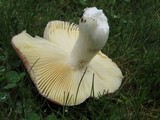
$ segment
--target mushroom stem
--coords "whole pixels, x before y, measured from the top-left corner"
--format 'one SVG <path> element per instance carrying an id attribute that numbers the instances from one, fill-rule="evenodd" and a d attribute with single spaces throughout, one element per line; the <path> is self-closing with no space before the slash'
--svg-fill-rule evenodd
<path id="1" fill-rule="evenodd" d="M 106 17 L 103 13 L 102 10 L 99 10 L 95 8 L 92 9 L 94 10 L 89 10 L 83 13 L 83 15 L 80 19 L 79 24 L 79 35 L 77 40 L 73 48 L 69 57 L 69 62 L 71 66 L 75 69 L 82 69 L 87 66 L 92 59 L 104 46 L 108 38 L 109 32 L 109 27 L 108 22 Z M 94 18 L 94 14 L 101 18 L 100 19 Z"/>

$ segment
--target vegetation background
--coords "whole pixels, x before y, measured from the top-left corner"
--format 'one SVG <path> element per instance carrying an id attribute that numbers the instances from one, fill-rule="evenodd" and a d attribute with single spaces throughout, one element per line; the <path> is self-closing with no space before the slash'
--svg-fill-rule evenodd
<path id="1" fill-rule="evenodd" d="M 55 119 L 64 120 L 160 120 L 160 0 L 78 0 L 4 0 L 0 0 L 0 120 L 57 120 Z M 78 23 L 78 17 L 84 8 L 89 6 L 95 6 L 102 9 L 108 18 L 110 27 L 110 35 L 107 43 L 103 50 L 103 52 L 113 59 L 121 69 L 125 77 L 122 85 L 120 89 L 114 93 L 102 97 L 98 100 L 93 99 L 89 99 L 80 105 L 72 107 L 59 106 L 49 102 L 49 101 L 39 95 L 35 87 L 28 76 L 22 63 L 15 53 L 10 43 L 12 37 L 26 29 L 28 33 L 34 36 L 37 35 L 42 36 L 44 28 L 49 21 L 56 20 L 60 20 Z"/>

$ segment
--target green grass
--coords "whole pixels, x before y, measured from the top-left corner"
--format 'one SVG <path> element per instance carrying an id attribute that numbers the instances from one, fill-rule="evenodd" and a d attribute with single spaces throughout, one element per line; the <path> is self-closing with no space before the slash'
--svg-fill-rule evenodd
<path id="1" fill-rule="evenodd" d="M 160 119 L 160 6 L 159 0 L 98 0 L 100 1 L 94 0 L 62 0 L 56 1 L 52 0 L 0 0 L 0 120 L 40 120 L 54 120 L 58 119 L 81 120 L 156 120 Z M 103 9 L 108 18 L 110 27 L 110 34 L 109 39 L 103 51 L 105 53 L 116 62 L 121 69 L 125 77 L 120 89 L 114 93 L 102 97 L 98 100 L 94 99 L 89 99 L 80 105 L 72 107 L 59 106 L 52 103 L 39 95 L 35 87 L 27 74 L 24 76 L 25 71 L 24 67 L 11 46 L 10 42 L 12 37 L 24 30 L 25 30 L 32 35 L 36 35 L 43 36 L 43 31 L 48 21 L 55 20 L 60 20 L 78 23 L 78 16 L 86 6 L 96 6 Z"/>

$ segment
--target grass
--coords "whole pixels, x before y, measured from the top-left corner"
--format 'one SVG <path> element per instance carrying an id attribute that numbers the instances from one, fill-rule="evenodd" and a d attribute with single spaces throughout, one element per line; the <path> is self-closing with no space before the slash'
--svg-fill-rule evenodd
<path id="1" fill-rule="evenodd" d="M 78 1 L 74 0 L 61 0 L 57 1 L 45 0 L 0 0 L 0 120 L 46 120 L 66 119 L 79 120 L 160 120 L 160 114 L 160 51 L 160 4 L 159 0 L 107 0 L 109 1 L 101 0 L 98 1 L 94 0 L 82 0 Z M 105 53 L 116 62 L 121 69 L 125 77 L 122 85 L 120 89 L 114 93 L 100 98 L 99 100 L 89 99 L 80 105 L 72 107 L 59 106 L 51 103 L 39 95 L 29 77 L 26 73 L 21 61 L 18 58 L 11 46 L 10 41 L 13 36 L 25 30 L 32 35 L 37 35 L 42 36 L 44 28 L 48 21 L 55 20 L 63 20 L 78 23 L 78 16 L 86 6 L 96 6 L 103 9 L 108 18 L 110 27 L 110 34 L 109 39 L 103 51 Z"/>

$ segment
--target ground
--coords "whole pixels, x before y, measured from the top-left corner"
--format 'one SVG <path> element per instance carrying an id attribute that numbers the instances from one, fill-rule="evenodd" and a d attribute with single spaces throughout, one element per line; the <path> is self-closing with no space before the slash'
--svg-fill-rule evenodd
<path id="1" fill-rule="evenodd" d="M 79 0 L 81 1 L 73 0 L 61 0 L 57 1 L 45 0 L 0 0 L 0 120 L 54 120 L 58 119 L 73 120 L 145 120 L 156 120 L 160 119 L 160 56 L 160 4 L 159 0 L 105 0 Z M 43 32 L 46 25 L 49 21 L 56 20 L 60 20 L 78 23 L 78 17 L 83 9 L 89 6 L 95 6 L 102 9 L 108 18 L 110 29 L 110 33 L 108 41 L 106 45 L 102 51 L 115 61 L 122 71 L 125 77 L 119 90 L 114 93 L 102 97 L 98 100 L 94 99 L 89 99 L 82 104 L 74 107 L 59 106 L 50 102 L 38 94 L 37 90 L 31 81 L 22 63 L 17 56 L 10 43 L 12 37 L 24 30 L 34 36 L 36 35 L 43 36 Z"/>

